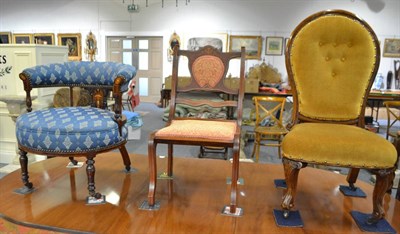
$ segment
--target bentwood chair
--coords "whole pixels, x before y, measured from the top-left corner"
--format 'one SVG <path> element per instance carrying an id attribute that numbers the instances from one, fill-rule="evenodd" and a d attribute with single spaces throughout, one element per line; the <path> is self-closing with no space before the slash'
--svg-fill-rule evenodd
<path id="1" fill-rule="evenodd" d="M 389 139 L 389 136 L 393 138 L 396 138 L 397 136 L 397 132 L 399 129 L 398 127 L 397 130 L 395 124 L 400 122 L 400 101 L 386 101 L 383 103 L 386 108 L 387 114 L 387 124 L 386 139 Z"/>
<path id="2" fill-rule="evenodd" d="M 181 50 L 175 46 L 173 58 L 172 84 L 169 116 L 169 120 L 164 128 L 157 130 L 150 134 L 148 147 L 149 167 L 149 173 L 150 177 L 148 197 L 148 208 L 151 209 L 155 207 L 155 197 L 157 178 L 156 152 L 158 143 L 168 144 L 168 162 L 167 175 L 172 178 L 173 172 L 173 145 L 189 145 L 219 147 L 227 147 L 232 149 L 232 181 L 238 181 L 239 169 L 239 157 L 242 114 L 242 104 L 244 96 L 244 84 L 245 50 L 243 47 L 240 52 L 232 52 L 224 53 L 211 46 L 206 46 L 196 51 Z M 205 106 L 217 108 L 226 107 L 236 111 L 235 119 L 213 119 L 180 117 L 176 117 L 175 113 L 175 109 L 178 104 L 184 104 L 196 107 Z M 224 81 L 229 67 L 229 62 L 234 59 L 239 59 L 237 64 L 240 64 L 240 84 L 239 88 L 232 89 L 226 86 Z M 180 57 L 187 57 L 182 61 L 187 61 L 190 74 L 190 84 L 181 87 L 178 83 Z M 223 209 L 229 214 L 233 215 L 242 209 L 237 208 L 237 183 L 231 182 L 231 204 Z M 191 99 L 187 97 L 189 93 L 203 94 L 198 96 L 215 95 L 223 95 L 236 97 L 216 101 L 208 99 Z"/>
<path id="3" fill-rule="evenodd" d="M 303 20 L 293 31 L 285 51 L 287 72 L 293 88 L 294 112 L 294 126 L 284 138 L 282 144 L 283 165 L 287 188 L 282 199 L 282 214 L 287 220 L 293 212 L 294 203 L 296 195 L 298 174 L 300 170 L 310 164 L 351 168 L 348 178 L 349 184 L 353 186 L 359 169 L 365 169 L 376 175 L 376 182 L 373 194 L 373 213 L 364 221 L 368 224 L 376 223 L 384 217 L 383 198 L 393 179 L 397 155 L 395 147 L 388 141 L 382 137 L 364 129 L 364 115 L 368 94 L 378 70 L 380 59 L 380 45 L 375 33 L 367 23 L 352 13 L 342 10 L 329 10 L 316 13 Z M 319 178 L 318 183 L 322 183 L 325 178 Z M 316 183 L 315 193 L 319 191 Z M 352 217 L 356 219 L 352 211 Z"/>
<path id="4" fill-rule="evenodd" d="M 253 102 L 255 106 L 255 114 L 256 118 L 254 130 L 255 137 L 254 141 L 254 145 L 252 155 L 253 159 L 255 155 L 255 161 L 258 162 L 259 158 L 260 146 L 271 146 L 278 147 L 278 154 L 281 158 L 281 143 L 283 136 L 287 134 L 288 130 L 286 128 L 283 124 L 283 116 L 286 99 L 285 97 L 263 96 L 253 96 Z"/>
<path id="5" fill-rule="evenodd" d="M 119 148 L 126 170 L 130 171 L 131 162 L 125 146 L 127 139 L 127 130 L 125 126 L 126 118 L 121 114 L 122 106 L 122 93 L 128 89 L 128 83 L 136 75 L 136 70 L 133 66 L 110 62 L 67 62 L 36 66 L 25 69 L 19 75 L 23 82 L 26 95 L 27 113 L 20 115 L 16 121 L 16 134 L 19 150 L 23 187 L 16 191 L 23 194 L 31 193 L 34 189 L 33 184 L 29 181 L 27 152 L 39 155 L 69 157 L 72 163 L 76 165 L 77 161 L 73 157 L 80 156 L 86 157 L 86 167 L 89 195 L 87 199 L 88 204 L 104 203 L 106 197 L 95 191 L 95 183 L 94 179 L 95 173 L 94 159 L 97 154 Z M 48 108 L 32 111 L 31 90 L 39 88 L 53 88 L 56 87 L 70 87 L 70 106 L 57 108 Z M 73 87 L 81 87 L 90 90 L 93 97 L 92 106 L 73 106 Z M 111 90 L 115 99 L 114 111 L 107 110 L 106 99 Z"/>

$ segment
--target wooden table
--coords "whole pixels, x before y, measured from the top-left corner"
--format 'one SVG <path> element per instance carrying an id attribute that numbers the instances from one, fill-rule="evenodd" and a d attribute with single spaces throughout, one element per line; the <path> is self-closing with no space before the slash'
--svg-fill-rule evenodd
<path id="1" fill-rule="evenodd" d="M 231 172 L 230 160 L 203 159 L 174 157 L 174 180 L 159 180 L 155 199 L 160 202 L 161 208 L 157 211 L 139 210 L 139 205 L 147 198 L 148 186 L 148 158 L 143 155 L 130 155 L 133 167 L 139 170 L 135 173 L 127 174 L 123 172 L 123 164 L 118 154 L 111 152 L 96 156 L 96 190 L 105 194 L 107 203 L 102 205 L 86 205 L 87 183 L 85 167 L 74 169 L 65 168 L 69 160 L 62 158 L 54 158 L 30 164 L 30 178 L 36 189 L 31 195 L 18 195 L 12 191 L 21 186 L 20 170 L 7 175 L 0 180 L 0 216 L 19 224 L 39 228 L 64 232 L 127 233 L 304 233 L 362 233 L 353 220 L 349 212 L 355 210 L 366 213 L 372 212 L 372 185 L 358 180 L 356 185 L 364 190 L 368 197 L 364 198 L 344 197 L 339 190 L 339 184 L 346 184 L 346 176 L 321 169 L 309 168 L 302 169 L 299 178 L 295 209 L 299 209 L 304 223 L 304 228 L 284 228 L 276 226 L 273 215 L 273 209 L 279 209 L 284 190 L 274 187 L 274 180 L 283 178 L 283 169 L 281 165 L 240 162 L 240 177 L 244 179 L 244 184 L 238 186 L 238 204 L 245 213 L 240 217 L 225 216 L 220 214 L 222 207 L 229 204 L 229 185 L 227 179 Z M 387 221 L 399 232 L 400 228 L 400 202 L 389 195 L 385 195 L 384 206 Z M 158 159 L 159 171 L 166 167 L 166 159 Z"/>

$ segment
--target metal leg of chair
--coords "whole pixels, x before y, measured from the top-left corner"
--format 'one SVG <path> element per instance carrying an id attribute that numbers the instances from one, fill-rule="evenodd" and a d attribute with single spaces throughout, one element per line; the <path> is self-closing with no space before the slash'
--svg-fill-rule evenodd
<path id="1" fill-rule="evenodd" d="M 290 209 L 294 207 L 294 198 L 295 200 L 297 185 L 299 170 L 307 165 L 300 162 L 293 161 L 285 158 L 283 158 L 283 162 L 285 177 L 287 185 L 287 189 L 285 194 L 284 194 L 281 206 L 283 209 L 283 214 L 284 218 L 288 218 L 289 217 Z"/>
<path id="2" fill-rule="evenodd" d="M 125 146 L 126 145 L 123 145 L 119 147 L 119 150 L 121 154 L 126 171 L 129 172 L 131 169 L 131 162 L 129 156 L 129 155 Z"/>
<path id="3" fill-rule="evenodd" d="M 393 169 L 387 169 L 383 170 L 375 170 L 371 171 L 376 175 L 376 181 L 373 193 L 373 211 L 372 216 L 368 219 L 367 223 L 369 224 L 373 224 L 378 222 L 378 221 L 384 217 L 383 201 L 383 197 L 384 197 L 387 190 L 392 185 L 394 176 Z"/>

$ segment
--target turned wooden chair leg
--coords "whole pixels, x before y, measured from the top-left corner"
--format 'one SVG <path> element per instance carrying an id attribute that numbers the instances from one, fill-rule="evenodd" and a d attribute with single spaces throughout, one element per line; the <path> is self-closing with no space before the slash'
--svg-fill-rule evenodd
<path id="1" fill-rule="evenodd" d="M 376 181 L 373 193 L 373 211 L 372 216 L 368 219 L 367 223 L 369 224 L 373 224 L 378 222 L 378 221 L 384 217 L 383 200 L 384 197 L 388 188 L 392 186 L 394 175 L 390 169 L 386 169 L 388 170 L 376 170 L 372 172 L 376 175 Z"/>
<path id="2" fill-rule="evenodd" d="M 288 218 L 289 217 L 290 209 L 294 207 L 294 201 L 296 194 L 299 170 L 307 165 L 300 162 L 296 162 L 285 158 L 283 158 L 283 162 L 285 177 L 287 185 L 287 189 L 283 197 L 283 198 L 281 206 L 283 208 L 283 212 L 284 218 Z"/>
<path id="3" fill-rule="evenodd" d="M 96 156 L 87 156 L 87 160 L 86 162 L 87 166 L 86 169 L 88 181 L 88 187 L 89 195 L 98 199 L 101 198 L 101 194 L 95 192 L 95 169 L 94 162 L 95 164 L 94 157 Z"/>
<path id="4" fill-rule="evenodd" d="M 148 150 L 149 170 L 149 184 L 148 201 L 148 205 L 150 206 L 154 206 L 155 204 L 155 194 L 157 178 L 156 172 L 157 174 L 156 154 L 156 148 L 157 144 L 154 144 L 154 141 L 151 137 L 148 143 Z"/>
<path id="5" fill-rule="evenodd" d="M 30 181 L 29 183 L 28 167 L 28 163 L 27 152 L 24 151 L 20 149 L 19 152 L 19 156 L 20 154 L 19 160 L 21 168 L 21 171 L 22 181 L 25 187 L 29 190 L 31 190 L 33 187 L 33 185 Z"/>
<path id="6" fill-rule="evenodd" d="M 129 155 L 125 146 L 126 145 L 121 145 L 123 146 L 119 147 L 119 150 L 121 154 L 126 171 L 128 171 L 129 172 L 131 168 L 131 162 L 129 156 Z"/>

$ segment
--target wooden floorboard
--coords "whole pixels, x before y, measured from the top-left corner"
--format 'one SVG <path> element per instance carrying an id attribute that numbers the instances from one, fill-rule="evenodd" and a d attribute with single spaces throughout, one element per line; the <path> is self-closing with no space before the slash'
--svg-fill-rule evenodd
<path id="1" fill-rule="evenodd" d="M 122 158 L 116 153 L 106 153 L 96 157 L 96 191 L 106 195 L 106 205 L 86 205 L 87 183 L 85 167 L 74 169 L 65 168 L 68 162 L 67 158 L 54 158 L 29 165 L 30 179 L 36 189 L 31 195 L 20 195 L 12 192 L 17 188 L 22 186 L 19 169 L 0 180 L 0 215 L 4 218 L 24 225 L 64 232 L 127 233 L 361 233 L 349 212 L 355 210 L 367 213 L 372 212 L 372 185 L 360 181 L 356 184 L 367 193 L 367 198 L 344 197 L 337 187 L 345 182 L 345 176 L 324 170 L 312 168 L 302 169 L 299 176 L 298 191 L 295 208 L 300 210 L 305 226 L 301 228 L 283 228 L 276 226 L 273 215 L 273 209 L 279 209 L 283 190 L 274 187 L 274 179 L 284 178 L 282 165 L 261 164 L 242 162 L 240 166 L 240 177 L 244 179 L 244 184 L 239 186 L 238 206 L 243 208 L 244 214 L 240 217 L 225 216 L 220 214 L 222 207 L 229 204 L 229 186 L 226 181 L 231 172 L 231 165 L 229 161 L 210 159 L 186 158 L 174 158 L 174 180 L 159 180 L 155 199 L 160 202 L 161 208 L 157 211 L 139 210 L 139 205 L 147 198 L 148 184 L 148 161 L 145 155 L 130 155 L 133 167 L 139 171 L 127 174 L 123 170 Z M 387 220 L 399 233 L 400 229 L 400 202 L 387 194 L 384 205 Z M 159 159 L 158 168 L 160 173 L 165 167 L 166 159 Z"/>

